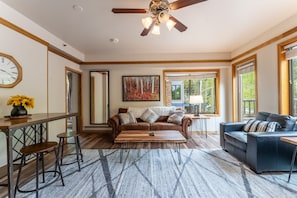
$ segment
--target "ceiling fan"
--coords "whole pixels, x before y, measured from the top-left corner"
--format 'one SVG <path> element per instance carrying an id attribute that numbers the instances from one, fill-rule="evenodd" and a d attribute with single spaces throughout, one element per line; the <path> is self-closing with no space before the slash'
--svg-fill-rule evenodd
<path id="1" fill-rule="evenodd" d="M 160 26 L 158 26 L 162 23 L 165 23 L 168 29 L 170 30 L 174 27 L 175 28 L 181 32 L 185 31 L 187 28 L 184 24 L 171 15 L 169 13 L 170 10 L 175 10 L 188 6 L 195 4 L 200 3 L 208 0 L 178 0 L 174 2 L 170 3 L 166 0 L 151 0 L 150 4 L 149 5 L 149 9 L 127 8 L 114 8 L 113 7 L 112 12 L 116 14 L 150 14 L 152 15 L 143 19 L 142 20 L 142 24 L 143 22 L 144 29 L 141 34 L 141 36 L 146 36 L 152 29 L 152 34 L 160 34 Z"/>

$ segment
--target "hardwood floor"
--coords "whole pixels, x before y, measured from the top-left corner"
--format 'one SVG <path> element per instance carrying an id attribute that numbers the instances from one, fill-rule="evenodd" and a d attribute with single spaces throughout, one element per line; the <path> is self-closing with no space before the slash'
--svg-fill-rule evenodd
<path id="1" fill-rule="evenodd" d="M 122 144 L 115 144 L 113 143 L 111 134 L 106 132 L 101 133 L 88 132 L 84 132 L 86 133 L 82 133 L 80 138 L 81 140 L 81 147 L 87 149 L 116 149 L 121 148 Z M 187 140 L 187 143 L 185 143 L 181 144 L 181 148 L 197 149 L 210 148 L 220 148 L 219 143 L 219 135 L 217 134 L 211 133 L 213 134 L 208 134 L 207 139 L 205 135 L 206 134 L 202 134 L 199 132 L 192 132 L 191 136 L 192 137 Z M 134 149 L 138 149 L 163 148 L 172 148 L 173 145 L 169 143 L 130 143 L 132 144 L 128 144 L 128 148 Z"/>
<path id="2" fill-rule="evenodd" d="M 82 132 L 80 135 L 80 144 L 82 149 L 118 149 L 123 146 L 120 144 L 114 144 L 113 142 L 111 133 L 109 132 L 99 131 L 101 132 Z M 200 132 L 192 132 L 191 136 L 186 143 L 181 143 L 181 149 L 209 149 L 220 148 L 219 143 L 219 133 L 214 133 L 208 134 L 207 139 L 205 134 L 201 134 Z M 158 149 L 156 148 L 165 149 L 174 148 L 174 144 L 168 143 L 131 143 L 124 148 L 137 149 Z M 24 171 L 25 175 L 23 177 L 27 177 L 27 180 L 32 180 L 34 176 L 35 167 L 35 163 L 31 162 L 23 168 L 22 174 Z M 45 166 L 48 167 L 52 166 L 54 161 L 54 157 L 52 154 L 48 154 L 45 159 Z M 0 183 L 5 183 L 7 179 L 5 175 L 6 168 L 1 168 L 0 173 Z M 7 187 L 0 186 L 0 198 L 7 196 Z M 65 147 L 65 152 L 70 152 L 75 149 L 73 144 L 67 144 Z M 14 176 L 16 179 L 17 171 L 15 171 Z"/>

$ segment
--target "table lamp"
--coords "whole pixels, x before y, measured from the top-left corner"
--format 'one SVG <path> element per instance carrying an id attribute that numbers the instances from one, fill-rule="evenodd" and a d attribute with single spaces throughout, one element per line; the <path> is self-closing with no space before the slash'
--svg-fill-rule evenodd
<path id="1" fill-rule="evenodd" d="M 194 116 L 199 116 L 199 106 L 202 102 L 203 104 L 203 99 L 202 95 L 193 95 L 191 96 L 190 97 L 190 104 L 193 104 L 195 108 L 195 112 Z M 197 107 L 198 105 L 198 109 Z"/>

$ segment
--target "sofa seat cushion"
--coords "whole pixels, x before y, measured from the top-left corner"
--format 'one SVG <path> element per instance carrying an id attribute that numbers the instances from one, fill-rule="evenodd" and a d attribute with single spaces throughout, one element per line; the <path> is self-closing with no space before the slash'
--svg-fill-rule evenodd
<path id="1" fill-rule="evenodd" d="M 145 122 L 139 122 L 141 123 L 137 123 L 122 125 L 121 126 L 120 125 L 121 131 L 126 130 L 150 130 L 150 124 Z"/>
<path id="2" fill-rule="evenodd" d="M 231 132 L 225 132 L 224 137 L 226 142 L 227 142 L 235 147 L 236 147 L 242 150 L 246 151 L 247 145 L 247 134 L 246 132 L 238 131 L 233 132 L 235 131 Z"/>
<path id="3" fill-rule="evenodd" d="M 154 122 L 156 123 L 152 123 L 150 129 L 151 130 L 175 130 L 182 131 L 182 127 L 180 125 L 172 124 L 174 123 L 158 122 Z"/>

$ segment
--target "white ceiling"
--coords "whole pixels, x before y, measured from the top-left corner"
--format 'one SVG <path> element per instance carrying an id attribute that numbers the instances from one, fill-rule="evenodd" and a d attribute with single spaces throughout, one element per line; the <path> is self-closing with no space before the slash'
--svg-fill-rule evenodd
<path id="1" fill-rule="evenodd" d="M 111 8 L 148 8 L 150 0 L 36 0 L 0 0 L 20 12 L 70 45 L 86 55 L 93 55 L 107 56 L 111 54 L 122 56 L 126 54 L 182 53 L 200 53 L 223 52 L 231 52 L 235 50 L 281 22 L 297 13 L 297 0 L 210 0 L 176 10 L 171 10 L 170 14 L 185 24 L 189 28 L 184 32 L 180 32 L 175 29 L 169 32 L 164 24 L 161 27 L 161 35 L 157 36 L 150 34 L 145 37 L 139 36 L 143 29 L 141 19 L 149 15 L 147 14 L 112 14 Z M 83 8 L 82 12 L 75 11 L 72 5 L 79 5 Z M 119 42 L 117 44 L 110 42 L 110 38 L 118 38 Z"/>

